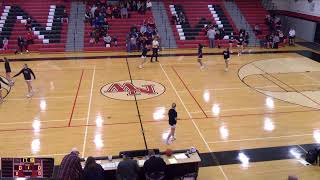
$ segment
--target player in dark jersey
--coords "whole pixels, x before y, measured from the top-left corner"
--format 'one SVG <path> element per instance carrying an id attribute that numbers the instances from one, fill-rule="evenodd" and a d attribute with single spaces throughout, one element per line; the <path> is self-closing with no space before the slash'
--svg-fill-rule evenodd
<path id="1" fill-rule="evenodd" d="M 32 82 L 32 79 L 31 74 L 35 80 L 36 78 L 34 72 L 29 68 L 28 67 L 27 63 L 26 65 L 25 63 L 23 68 L 20 72 L 13 76 L 14 77 L 16 77 L 20 75 L 21 74 L 23 74 L 25 80 L 28 87 L 28 92 L 27 97 L 31 97 L 33 94 L 33 90 L 31 82 Z"/>
<path id="2" fill-rule="evenodd" d="M 202 61 L 203 55 L 203 51 L 202 51 L 204 47 L 202 44 L 198 44 L 198 63 L 200 64 L 200 68 L 201 70 L 204 69 L 204 65 Z"/>
<path id="3" fill-rule="evenodd" d="M 228 47 L 224 52 L 223 50 L 223 54 L 225 62 L 225 71 L 228 71 L 230 56 L 230 51 Z"/>
<path id="4" fill-rule="evenodd" d="M 5 56 L 3 60 L 4 61 L 4 65 L 6 74 L 6 78 L 8 81 L 11 87 L 14 83 L 14 82 L 11 78 L 11 69 L 9 61 Z"/>
<path id="5" fill-rule="evenodd" d="M 238 42 L 238 46 L 237 44 L 238 48 L 238 56 L 242 55 L 243 49 L 243 45 L 245 40 L 243 35 L 242 37 L 241 33 L 237 40 Z"/>
<path id="6" fill-rule="evenodd" d="M 169 110 L 168 115 L 169 119 L 170 131 L 166 140 L 166 144 L 169 144 L 169 141 L 172 136 L 172 140 L 173 140 L 177 139 L 175 137 L 175 130 L 177 122 L 177 118 L 176 105 L 174 102 L 172 105 L 172 108 Z"/>
<path id="7" fill-rule="evenodd" d="M 148 50 L 148 46 L 146 43 L 143 45 L 141 59 L 143 60 L 139 66 L 139 68 L 143 68 L 143 66 L 146 62 L 147 60 L 146 59 Z"/>
<path id="8" fill-rule="evenodd" d="M 0 79 L 0 105 L 3 101 L 2 90 L 2 83 L 6 84 L 6 85 L 10 86 L 9 83 L 5 82 L 1 76 Z"/>

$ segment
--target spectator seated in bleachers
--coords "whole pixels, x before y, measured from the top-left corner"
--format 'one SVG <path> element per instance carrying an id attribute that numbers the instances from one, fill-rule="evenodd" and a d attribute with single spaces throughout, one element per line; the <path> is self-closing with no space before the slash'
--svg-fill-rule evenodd
<path id="1" fill-rule="evenodd" d="M 111 47 L 111 45 L 112 39 L 110 35 L 106 34 L 103 38 L 105 46 L 106 47 Z"/>
<path id="2" fill-rule="evenodd" d="M 110 4 L 104 1 L 98 0 L 86 10 L 85 18 L 85 22 L 90 24 L 93 29 L 90 33 L 90 43 L 98 43 L 100 38 L 104 39 L 111 39 L 104 36 L 107 34 L 112 35 L 108 32 L 110 28 L 109 23 L 110 19 L 117 18 L 130 18 L 130 12 L 135 11 L 140 12 L 138 13 L 144 14 L 147 9 L 147 1 L 143 0 L 121 0 L 117 3 Z M 147 33 L 153 35 L 155 30 L 155 23 L 152 17 L 148 18 L 140 29 L 139 33 L 136 26 L 131 28 L 129 37 L 127 37 L 127 45 L 128 49 L 139 50 L 140 46 L 140 40 L 142 35 Z M 110 38 L 113 39 L 104 45 L 108 45 L 113 43 L 116 47 L 118 44 L 118 38 Z M 148 6 L 152 5 L 151 0 Z M 137 29 L 131 29 L 135 27 Z M 129 44 L 131 48 L 128 47 Z"/>
<path id="3" fill-rule="evenodd" d="M 126 7 L 124 6 L 122 7 L 121 8 L 121 18 L 128 18 L 129 14 L 128 16 L 128 11 Z"/>
<path id="4" fill-rule="evenodd" d="M 61 23 L 65 23 L 64 22 L 68 23 L 68 19 L 69 21 L 68 16 L 66 9 L 65 8 L 63 14 L 61 18 Z"/>
<path id="5" fill-rule="evenodd" d="M 151 10 L 152 8 L 152 2 L 149 0 L 147 0 L 146 5 L 147 10 Z"/>
<path id="6" fill-rule="evenodd" d="M 252 31 L 254 31 L 256 35 L 261 35 L 262 33 L 262 32 L 259 25 L 257 23 L 254 27 L 254 30 Z"/>
<path id="7" fill-rule="evenodd" d="M 84 169 L 84 180 L 103 180 L 104 178 L 104 170 L 100 164 L 96 163 L 95 159 L 91 156 L 87 158 Z"/>
<path id="8" fill-rule="evenodd" d="M 119 46 L 118 45 L 118 40 L 117 36 L 114 36 L 112 40 L 112 42 L 113 42 L 115 47 Z"/>

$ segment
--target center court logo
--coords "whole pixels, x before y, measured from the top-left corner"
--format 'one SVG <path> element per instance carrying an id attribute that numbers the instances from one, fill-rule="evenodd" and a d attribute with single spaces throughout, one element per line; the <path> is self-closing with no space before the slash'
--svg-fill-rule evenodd
<path id="1" fill-rule="evenodd" d="M 142 100 L 151 98 L 159 96 L 165 92 L 165 88 L 162 84 L 155 82 L 151 81 L 139 80 L 129 80 L 125 80 L 123 81 L 119 81 L 111 83 L 106 85 L 101 88 L 101 93 L 105 96 L 113 99 L 122 100 L 135 100 L 135 98 L 138 100 Z"/>

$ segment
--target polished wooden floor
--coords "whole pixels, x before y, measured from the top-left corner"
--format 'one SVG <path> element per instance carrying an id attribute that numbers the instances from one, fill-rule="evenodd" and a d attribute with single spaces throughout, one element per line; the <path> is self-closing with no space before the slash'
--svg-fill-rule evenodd
<path id="1" fill-rule="evenodd" d="M 15 83 L 5 101 L 0 107 L 0 140 L 1 144 L 0 157 L 33 156 L 52 156 L 56 158 L 56 164 L 60 163 L 62 157 L 74 147 L 78 148 L 83 156 L 97 156 L 115 154 L 123 150 L 145 149 L 145 143 L 149 148 L 172 149 L 183 149 L 195 146 L 201 152 L 211 152 L 312 143 L 320 143 L 320 93 L 320 64 L 295 53 L 250 54 L 241 56 L 232 56 L 229 72 L 224 72 L 224 62 L 222 56 L 205 56 L 204 61 L 207 66 L 204 71 L 200 70 L 195 56 L 183 56 L 161 57 L 159 63 L 147 63 L 143 69 L 139 69 L 140 58 L 89 58 L 93 56 L 123 55 L 126 53 L 71 53 L 69 54 L 32 54 L 7 56 L 11 58 L 30 58 L 30 60 L 10 62 L 14 73 L 18 72 L 25 62 L 33 69 L 37 77 L 33 83 L 36 94 L 31 98 L 26 98 L 26 85 L 21 76 L 15 79 Z M 320 178 L 319 167 L 304 166 L 296 159 L 250 163 L 245 168 L 240 164 L 200 168 L 199 180 L 220 179 L 286 179 L 288 175 L 295 175 L 302 179 L 315 180 Z M 105 84 L 130 79 L 130 74 L 132 79 L 153 81 L 162 84 L 166 90 L 162 95 L 149 99 L 136 101 L 128 101 L 112 99 L 102 95 L 100 90 Z M 179 116 L 176 135 L 178 140 L 167 146 L 164 139 L 169 130 L 167 119 L 167 112 L 172 102 L 176 103 Z M 86 57 L 86 59 L 50 60 L 55 57 L 74 57 Z M 195 53 L 187 50 L 161 52 L 166 54 L 183 53 Z M 48 58 L 41 61 L 32 61 L 32 58 Z M 5 76 L 4 69 L 0 69 L 1 76 Z M 219 52 L 219 50 L 206 50 L 206 52 Z M 145 137 L 145 141 L 141 130 L 143 126 Z M 140 113 L 140 119 L 137 109 L 137 105 Z M 304 48 L 298 47 L 291 50 Z"/>

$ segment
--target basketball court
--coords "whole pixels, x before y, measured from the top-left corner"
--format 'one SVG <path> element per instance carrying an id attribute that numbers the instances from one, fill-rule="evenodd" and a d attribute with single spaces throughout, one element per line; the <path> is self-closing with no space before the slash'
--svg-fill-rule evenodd
<path id="1" fill-rule="evenodd" d="M 126 53 L 52 54 L 34 54 L 10 56 L 13 75 L 20 70 L 26 62 L 35 73 L 37 78 L 33 83 L 35 94 L 32 98 L 26 98 L 26 85 L 21 75 L 15 79 L 15 85 L 9 91 L 4 103 L 0 105 L 0 127 L 1 157 L 32 156 L 46 156 L 55 158 L 55 163 L 59 164 L 63 156 L 74 147 L 78 148 L 82 157 L 109 155 L 117 155 L 119 151 L 158 148 L 163 152 L 168 148 L 176 150 L 195 147 L 202 153 L 208 153 L 216 161 L 215 152 L 226 153 L 233 151 L 264 149 L 275 147 L 288 147 L 282 153 L 289 154 L 291 158 L 258 160 L 245 153 L 239 154 L 239 163 L 219 163 L 200 168 L 199 179 L 284 179 L 291 174 L 299 175 L 300 178 L 311 180 L 320 178 L 317 167 L 310 167 L 303 164 L 301 157 L 306 150 L 302 144 L 314 144 L 320 142 L 320 66 L 318 62 L 293 51 L 274 53 L 265 52 L 246 54 L 239 57 L 233 54 L 228 72 L 224 72 L 224 61 L 222 55 L 204 55 L 204 61 L 208 66 L 201 72 L 194 53 L 191 57 L 188 51 L 164 52 L 158 63 L 147 63 L 143 69 L 137 68 L 141 61 L 140 56 L 126 56 Z M 169 130 L 167 113 L 174 101 L 177 105 L 178 121 L 176 133 L 177 140 L 168 146 L 164 143 Z M 269 156 L 260 152 L 257 156 Z M 2 68 L 0 76 L 5 76 Z M 4 90 L 4 96 L 8 91 Z"/>

